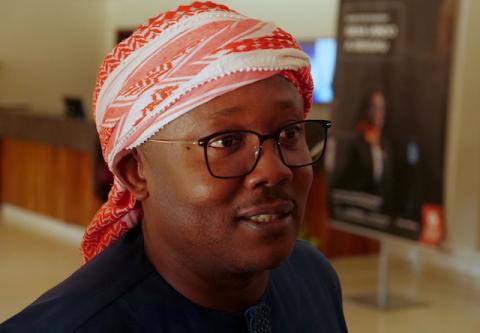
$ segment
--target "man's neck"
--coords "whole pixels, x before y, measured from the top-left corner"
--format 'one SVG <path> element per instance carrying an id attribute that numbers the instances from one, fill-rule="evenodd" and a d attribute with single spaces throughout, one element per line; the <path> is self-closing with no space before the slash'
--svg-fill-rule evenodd
<path id="1" fill-rule="evenodd" d="M 174 253 L 163 248 L 162 244 L 149 240 L 148 233 L 144 235 L 144 247 L 146 255 L 157 271 L 175 290 L 194 303 L 207 308 L 228 312 L 238 312 L 258 303 L 268 285 L 269 271 L 236 273 L 225 273 L 209 271 L 203 267 L 193 267 L 184 263 L 181 257 L 177 257 Z"/>

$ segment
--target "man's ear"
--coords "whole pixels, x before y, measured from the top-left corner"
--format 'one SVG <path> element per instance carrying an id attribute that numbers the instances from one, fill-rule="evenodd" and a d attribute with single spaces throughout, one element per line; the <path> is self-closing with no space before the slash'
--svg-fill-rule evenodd
<path id="1" fill-rule="evenodd" d="M 116 164 L 113 172 L 134 196 L 137 200 L 142 201 L 148 198 L 148 193 L 147 182 L 144 173 L 144 162 L 136 149 L 134 149 L 126 155 L 122 157 Z"/>

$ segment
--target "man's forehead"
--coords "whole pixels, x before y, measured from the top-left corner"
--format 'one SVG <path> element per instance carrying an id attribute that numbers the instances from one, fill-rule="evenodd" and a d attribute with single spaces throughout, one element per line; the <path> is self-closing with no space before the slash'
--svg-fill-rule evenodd
<path id="1" fill-rule="evenodd" d="M 222 108 L 215 110 L 213 110 L 205 115 L 207 119 L 214 119 L 227 117 L 231 117 L 237 114 L 245 112 L 250 112 L 247 106 L 234 106 L 230 107 Z M 279 100 L 272 103 L 272 107 L 280 111 L 285 110 L 296 110 L 301 108 L 301 105 L 296 101 L 285 99 L 287 100 Z M 261 110 L 258 111 L 261 112 Z"/>
<path id="2" fill-rule="evenodd" d="M 245 112 L 266 112 L 265 108 L 281 111 L 285 110 L 300 111 L 303 113 L 303 98 L 292 83 L 281 77 L 275 76 L 240 88 L 218 97 L 194 109 L 191 113 L 197 117 L 207 120 L 232 117 Z"/>

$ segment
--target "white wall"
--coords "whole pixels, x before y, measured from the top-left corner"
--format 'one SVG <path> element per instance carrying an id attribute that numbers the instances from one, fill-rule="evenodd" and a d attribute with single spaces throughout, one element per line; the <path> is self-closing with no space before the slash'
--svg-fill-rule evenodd
<path id="1" fill-rule="evenodd" d="M 480 12 L 480 1 L 474 0 L 460 0 L 460 13 L 458 22 L 456 56 L 454 61 L 449 124 L 447 172 L 447 191 L 448 246 L 453 251 L 461 253 L 480 253 L 480 112 L 480 21 L 477 16 Z"/>
<path id="2" fill-rule="evenodd" d="M 72 95 L 82 97 L 88 112 L 97 71 L 105 54 L 109 52 L 114 45 L 116 31 L 123 28 L 133 28 L 146 22 L 148 18 L 188 2 L 176 0 L 29 0 L 0 0 L 0 104 L 22 103 L 27 104 L 35 112 L 59 114 L 63 111 L 62 99 L 64 95 Z M 333 36 L 335 32 L 338 0 L 278 0 L 225 0 L 225 4 L 250 16 L 272 21 L 283 27 L 299 39 L 310 39 L 321 36 Z"/>
<path id="3" fill-rule="evenodd" d="M 222 3 L 239 12 L 248 16 L 274 22 L 278 25 L 294 35 L 297 39 L 306 40 L 318 37 L 330 37 L 336 35 L 337 12 L 339 1 L 335 0 L 224 0 L 218 2 Z M 114 32 L 120 28 L 132 28 L 144 23 L 149 18 L 167 10 L 175 9 L 178 5 L 189 3 L 189 1 L 173 0 L 166 1 L 150 0 L 108 0 L 108 10 L 107 27 L 110 38 L 109 45 L 114 45 Z"/>
<path id="4" fill-rule="evenodd" d="M 63 111 L 62 99 L 64 95 L 75 95 L 83 98 L 86 108 L 90 109 L 91 94 L 104 47 L 106 34 L 105 25 L 106 3 L 102 0 L 0 0 L 0 103 L 9 103 L 16 102 L 27 103 L 34 111 L 55 114 Z"/>

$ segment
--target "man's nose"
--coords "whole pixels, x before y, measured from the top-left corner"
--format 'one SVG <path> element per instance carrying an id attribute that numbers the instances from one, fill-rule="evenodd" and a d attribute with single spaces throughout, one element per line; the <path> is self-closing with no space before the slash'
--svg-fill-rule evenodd
<path id="1" fill-rule="evenodd" d="M 265 186 L 270 187 L 289 182 L 293 179 L 292 169 L 284 164 L 281 158 L 279 148 L 274 140 L 266 140 L 263 144 L 262 148 L 259 152 L 260 156 L 256 166 L 250 174 L 246 176 L 246 182 L 248 187 L 252 189 L 261 186 Z"/>

